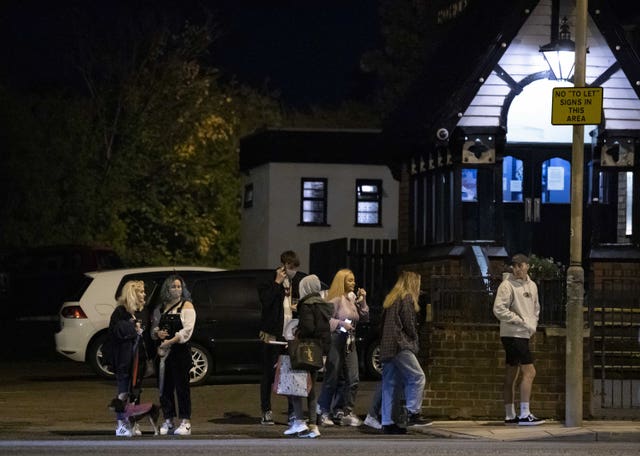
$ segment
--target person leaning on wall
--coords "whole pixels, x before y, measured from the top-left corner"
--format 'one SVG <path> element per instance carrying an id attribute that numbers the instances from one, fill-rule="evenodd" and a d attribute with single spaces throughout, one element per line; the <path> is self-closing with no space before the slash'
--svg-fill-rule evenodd
<path id="1" fill-rule="evenodd" d="M 536 333 L 540 310 L 537 285 L 528 275 L 529 267 L 529 258 L 522 254 L 515 254 L 511 262 L 512 272 L 504 274 L 503 280 L 498 288 L 493 308 L 493 313 L 500 322 L 500 339 L 505 350 L 506 360 L 506 366 L 503 395 L 505 410 L 505 425 L 515 425 L 530 426 L 543 424 L 545 421 L 532 414 L 530 410 L 530 401 L 533 383 L 536 373 L 533 357 L 529 347 L 530 338 Z M 523 375 L 520 382 L 520 414 L 516 415 L 514 403 L 516 384 L 519 374 Z"/>

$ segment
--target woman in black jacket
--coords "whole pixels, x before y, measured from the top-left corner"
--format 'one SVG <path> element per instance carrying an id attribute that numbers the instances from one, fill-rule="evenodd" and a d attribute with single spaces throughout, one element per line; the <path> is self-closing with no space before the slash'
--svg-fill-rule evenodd
<path id="1" fill-rule="evenodd" d="M 323 357 L 328 354 L 331 342 L 330 320 L 334 310 L 333 304 L 325 301 L 320 295 L 321 283 L 317 275 L 308 275 L 301 280 L 299 285 L 300 299 L 297 308 L 299 322 L 295 336 L 300 339 L 315 339 L 322 347 Z M 317 373 L 314 370 L 311 374 L 311 388 L 307 397 L 307 401 L 309 416 L 309 427 L 304 420 L 303 403 L 303 396 L 290 396 L 294 409 L 295 419 L 283 434 L 288 435 L 296 434 L 302 438 L 317 438 L 320 434 L 317 424 L 317 398 L 315 388 L 316 377 Z"/>
<path id="2" fill-rule="evenodd" d="M 145 298 L 144 281 L 129 281 L 123 287 L 118 300 L 118 304 L 111 315 L 109 327 L 109 339 L 112 345 L 112 362 L 115 372 L 117 387 L 117 399 L 120 405 L 116 407 L 117 421 L 116 436 L 129 437 L 135 434 L 140 435 L 140 430 L 131 427 L 125 416 L 124 408 L 128 402 L 131 385 L 131 376 L 134 357 L 137 353 L 139 340 L 143 330 L 140 322 L 136 319 L 135 312 L 142 310 L 145 304 Z"/>

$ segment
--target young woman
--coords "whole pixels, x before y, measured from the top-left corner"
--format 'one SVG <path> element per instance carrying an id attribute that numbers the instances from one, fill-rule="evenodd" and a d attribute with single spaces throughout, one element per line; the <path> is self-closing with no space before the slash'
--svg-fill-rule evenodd
<path id="1" fill-rule="evenodd" d="M 382 383 L 382 404 L 381 411 L 383 432 L 387 434 L 406 434 L 406 429 L 400 427 L 392 420 L 392 411 L 394 399 L 394 394 L 398 381 L 403 384 L 406 403 L 408 426 L 422 426 L 431 425 L 430 421 L 422 418 L 421 413 L 424 387 L 426 382 L 425 375 L 416 357 L 419 347 L 416 315 L 420 310 L 418 301 L 420 292 L 421 278 L 419 274 L 403 270 L 396 283 L 383 302 L 382 329 L 380 352 L 381 360 L 383 364 Z"/>
<path id="2" fill-rule="evenodd" d="M 308 275 L 301 280 L 299 285 L 300 299 L 297 307 L 299 322 L 295 336 L 301 339 L 314 339 L 319 342 L 323 350 L 323 355 L 327 355 L 331 346 L 330 321 L 333 311 L 333 305 L 325 301 L 320 295 L 321 283 L 317 275 Z M 317 415 L 317 402 L 315 386 L 317 372 L 310 372 L 311 378 L 311 387 L 307 399 L 310 426 L 304 422 L 303 403 L 303 398 L 299 396 L 291 396 L 295 419 L 291 424 L 290 428 L 283 432 L 286 436 L 296 434 L 302 438 L 315 438 L 321 435 L 316 423 Z"/>
<path id="3" fill-rule="evenodd" d="M 160 400 L 165 420 L 160 429 L 160 434 L 191 435 L 191 423 L 190 371 L 192 363 L 191 350 L 189 343 L 196 321 L 196 313 L 184 281 L 179 275 L 172 275 L 165 280 L 160 291 L 161 304 L 154 310 L 153 323 L 153 336 L 161 341 L 157 353 L 162 357 L 161 361 L 164 365 L 164 372 L 160 372 Z M 178 415 L 181 420 L 179 427 L 175 428 L 174 421 L 176 415 L 176 404 L 175 397 L 177 397 Z"/>
<path id="4" fill-rule="evenodd" d="M 327 300 L 334 305 L 333 317 L 330 322 L 331 334 L 331 345 L 325 366 L 322 390 L 319 401 L 320 414 L 319 423 L 324 426 L 330 426 L 334 424 L 334 420 L 343 425 L 359 426 L 363 423 L 353 412 L 359 382 L 358 357 L 355 345 L 355 329 L 358 321 L 367 321 L 369 316 L 369 310 L 366 300 L 366 291 L 361 287 L 356 294 L 355 285 L 355 277 L 352 271 L 348 269 L 342 269 L 336 273 L 327 294 Z M 341 378 L 345 379 L 343 388 L 338 388 L 338 383 Z M 330 416 L 333 402 L 333 421 Z"/>
<path id="5" fill-rule="evenodd" d="M 136 424 L 133 429 L 125 418 L 124 409 L 128 401 L 131 384 L 132 365 L 138 349 L 138 344 L 143 331 L 140 322 L 136 320 L 135 313 L 142 310 L 145 304 L 145 296 L 144 283 L 140 281 L 128 281 L 123 287 L 117 300 L 118 304 L 110 318 L 109 335 L 112 346 L 112 359 L 117 385 L 117 399 L 120 404 L 115 407 L 117 415 L 117 426 L 115 436 L 130 437 L 135 434 L 142 435 Z"/>

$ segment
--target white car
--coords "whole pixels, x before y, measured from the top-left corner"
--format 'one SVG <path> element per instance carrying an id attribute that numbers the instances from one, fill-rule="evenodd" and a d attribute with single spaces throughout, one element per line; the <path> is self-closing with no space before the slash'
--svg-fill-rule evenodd
<path id="1" fill-rule="evenodd" d="M 55 334 L 56 351 L 75 361 L 86 362 L 101 376 L 110 377 L 114 374 L 102 363 L 101 347 L 105 340 L 111 314 L 117 304 L 116 299 L 123 285 L 130 280 L 144 280 L 148 302 L 150 302 L 166 277 L 173 273 L 187 275 L 192 278 L 224 270 L 216 268 L 193 266 L 177 266 L 173 267 L 152 267 L 121 269 L 85 273 L 85 281 L 75 300 L 64 302 L 59 313 L 60 330 Z M 197 365 L 192 371 L 192 382 L 196 383 L 205 379 L 209 369 L 208 364 L 203 372 L 198 372 Z M 147 313 L 151 310 L 146 308 Z"/>

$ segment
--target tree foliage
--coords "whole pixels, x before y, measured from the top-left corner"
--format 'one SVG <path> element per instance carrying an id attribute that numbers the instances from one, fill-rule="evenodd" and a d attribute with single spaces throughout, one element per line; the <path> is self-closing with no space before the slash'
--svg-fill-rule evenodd
<path id="1" fill-rule="evenodd" d="M 238 263 L 240 211 L 240 180 L 238 168 L 239 137 L 266 123 L 278 125 L 280 117 L 276 105 L 270 97 L 234 83 L 221 84 L 216 71 L 201 63 L 214 35 L 212 26 L 185 24 L 177 33 L 155 23 L 153 27 L 133 27 L 110 39 L 107 46 L 88 32 L 75 53 L 76 67 L 82 77 L 84 90 L 67 90 L 35 96 L 0 90 L 2 118 L 8 131 L 2 162 L 4 173 L 0 245 L 11 246 L 71 243 L 111 245 L 130 265 L 157 264 L 202 264 L 229 267 Z"/>

